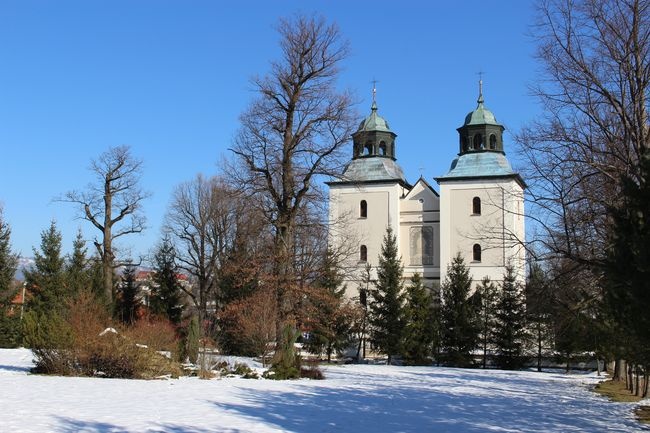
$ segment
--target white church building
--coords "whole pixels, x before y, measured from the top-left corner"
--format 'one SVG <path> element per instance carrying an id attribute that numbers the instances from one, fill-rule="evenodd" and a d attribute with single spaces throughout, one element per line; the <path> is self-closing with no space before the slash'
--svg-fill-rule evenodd
<path id="1" fill-rule="evenodd" d="M 426 285 L 432 288 L 444 280 L 448 265 L 458 253 L 462 256 L 471 273 L 474 288 L 486 275 L 493 281 L 501 281 L 507 264 L 512 264 L 520 280 L 524 279 L 525 253 L 522 247 L 524 239 L 524 195 L 525 183 L 519 174 L 514 172 L 504 152 L 503 135 L 504 128 L 486 107 L 480 89 L 477 108 L 466 115 L 463 125 L 457 129 L 459 134 L 458 155 L 453 161 L 448 172 L 435 179 L 439 187 L 439 192 L 422 177 L 411 183 L 397 162 L 396 135 L 380 115 L 374 100 L 369 114 L 353 135 L 353 155 L 340 178 L 327 183 L 329 187 L 330 244 L 350 251 L 342 265 L 347 270 L 346 281 L 349 297 L 358 296 L 359 285 L 364 284 L 365 269 L 370 265 L 373 280 L 386 228 L 390 226 L 396 236 L 406 279 L 419 272 Z"/>

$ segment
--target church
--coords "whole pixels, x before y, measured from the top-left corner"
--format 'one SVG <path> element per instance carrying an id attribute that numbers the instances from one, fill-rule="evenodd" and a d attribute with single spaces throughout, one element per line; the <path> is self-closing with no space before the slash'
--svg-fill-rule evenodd
<path id="1" fill-rule="evenodd" d="M 361 122 L 357 131 L 352 135 L 353 149 L 352 157 L 340 178 L 329 182 L 329 243 L 348 252 L 342 262 L 349 297 L 358 297 L 359 287 L 376 278 L 375 270 L 386 230 L 390 225 L 396 237 L 406 280 L 418 272 L 427 287 L 436 288 L 444 280 L 448 267 L 455 256 L 460 254 L 471 274 L 473 289 L 487 275 L 492 281 L 502 281 L 506 265 L 514 266 L 519 281 L 524 282 L 525 266 L 524 237 L 524 191 L 526 184 L 520 175 L 513 170 L 505 154 L 503 139 L 504 128 L 485 105 L 480 81 L 477 108 L 467 114 L 462 125 L 457 129 L 459 136 L 457 157 L 452 161 L 448 172 L 434 179 L 438 186 L 438 192 L 423 176 L 412 183 L 405 175 L 397 160 L 397 135 L 379 114 L 374 95 L 370 115 Z"/>

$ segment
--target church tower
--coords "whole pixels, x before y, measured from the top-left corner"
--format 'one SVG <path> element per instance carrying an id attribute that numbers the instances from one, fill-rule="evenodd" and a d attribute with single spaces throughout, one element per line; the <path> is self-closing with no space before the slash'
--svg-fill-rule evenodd
<path id="1" fill-rule="evenodd" d="M 396 160 L 395 133 L 391 130 L 387 121 L 379 115 L 373 88 L 373 100 L 370 113 L 360 124 L 357 130 L 352 136 L 353 144 L 352 157 L 340 178 L 327 183 L 329 187 L 329 217 L 330 221 L 329 242 L 347 253 L 343 265 L 346 270 L 346 282 L 350 298 L 358 295 L 357 288 L 363 278 L 364 270 L 369 263 L 373 269 L 377 264 L 383 238 L 388 226 L 391 226 L 399 241 L 399 201 L 411 188 Z M 375 279 L 373 270 L 371 278 Z"/>
<path id="2" fill-rule="evenodd" d="M 444 280 L 448 266 L 459 252 L 470 269 L 474 287 L 487 275 L 494 281 L 501 281 L 507 264 L 513 265 L 522 283 L 524 279 L 525 254 L 522 246 L 525 234 L 523 196 L 526 185 L 520 175 L 513 170 L 505 154 L 503 142 L 504 127 L 498 123 L 493 113 L 485 107 L 482 91 L 482 81 L 479 81 L 479 95 L 476 109 L 468 113 L 462 126 L 457 129 L 459 136 L 459 153 L 446 174 L 436 179 L 440 187 L 440 279 Z"/>
<path id="3" fill-rule="evenodd" d="M 356 297 L 367 279 L 366 268 L 371 267 L 370 279 L 374 280 L 382 243 L 387 227 L 391 227 L 397 239 L 398 249 L 404 268 L 404 277 L 409 278 L 417 272 L 427 286 L 432 287 L 439 278 L 439 196 L 422 177 L 411 186 L 397 162 L 395 140 L 397 136 L 390 128 L 386 119 L 379 115 L 373 88 L 373 100 L 370 113 L 360 124 L 353 136 L 352 156 L 340 179 L 329 182 L 329 242 L 349 258 L 343 260 L 349 297 Z"/>

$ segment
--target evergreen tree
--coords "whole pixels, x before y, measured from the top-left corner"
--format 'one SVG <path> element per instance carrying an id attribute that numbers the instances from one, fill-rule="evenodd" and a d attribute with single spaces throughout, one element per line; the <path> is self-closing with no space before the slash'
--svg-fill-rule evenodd
<path id="1" fill-rule="evenodd" d="M 68 293 L 72 296 L 78 295 L 81 291 L 89 289 L 90 282 L 90 278 L 88 266 L 88 260 L 86 256 L 87 250 L 81 231 L 79 230 L 73 244 L 73 253 L 69 256 L 66 268 L 66 281 L 68 289 Z"/>
<path id="2" fill-rule="evenodd" d="M 338 264 L 334 253 L 328 248 L 325 255 L 321 272 L 319 277 L 314 284 L 316 293 L 312 295 L 312 317 L 309 337 L 305 343 L 306 349 L 312 353 L 321 354 L 324 350 L 330 363 L 332 353 L 339 353 L 347 347 L 351 338 L 352 323 L 348 314 L 344 297 L 346 288 L 343 284 L 343 278 L 338 268 Z"/>
<path id="3" fill-rule="evenodd" d="M 14 278 L 18 262 L 18 257 L 12 253 L 10 239 L 11 231 L 9 226 L 3 218 L 2 209 L 0 207 L 0 347 L 15 347 L 20 344 L 20 316 L 16 312 L 10 313 L 10 309 L 14 298 L 17 293 L 14 283 Z"/>
<path id="4" fill-rule="evenodd" d="M 530 269 L 525 288 L 526 310 L 526 316 L 536 348 L 537 358 L 537 371 L 542 371 L 542 360 L 544 344 L 550 339 L 551 331 L 551 324 L 553 308 L 553 300 L 551 296 L 547 279 L 541 266 L 537 263 L 532 263 Z"/>
<path id="5" fill-rule="evenodd" d="M 187 335 L 186 348 L 186 353 L 188 357 L 189 363 L 196 364 L 198 360 L 200 340 L 200 331 L 198 317 L 195 315 L 193 315 L 190 320 L 188 327 Z"/>
<path id="6" fill-rule="evenodd" d="M 40 251 L 34 249 L 34 268 L 25 271 L 25 281 L 31 297 L 27 304 L 29 309 L 33 311 L 38 315 L 62 312 L 69 294 L 66 289 L 65 266 L 64 259 L 61 255 L 61 247 L 62 237 L 53 220 L 50 227 L 41 233 L 41 246 Z"/>
<path id="7" fill-rule="evenodd" d="M 479 306 L 479 316 L 480 324 L 479 341 L 483 354 L 482 367 L 487 368 L 488 350 L 493 343 L 496 317 L 496 312 L 498 295 L 497 288 L 494 283 L 490 281 L 489 277 L 485 277 L 477 288 L 475 295 Z"/>
<path id="8" fill-rule="evenodd" d="M 378 351 L 388 356 L 388 364 L 392 364 L 392 355 L 401 353 L 403 340 L 403 328 L 404 322 L 403 317 L 404 295 L 402 291 L 402 267 L 401 260 L 398 256 L 397 239 L 389 225 L 383 240 L 377 271 L 377 279 L 375 283 L 375 289 L 370 291 L 370 309 L 369 322 L 371 329 L 371 339 Z"/>
<path id="9" fill-rule="evenodd" d="M 109 302 L 105 296 L 104 287 L 103 266 L 101 260 L 97 255 L 93 255 L 89 260 L 89 267 L 88 271 L 89 281 L 89 288 L 91 292 L 100 303 L 104 305 L 109 309 Z"/>
<path id="10" fill-rule="evenodd" d="M 498 299 L 494 335 L 497 354 L 496 362 L 499 367 L 505 369 L 517 369 L 522 367 L 525 363 L 524 351 L 527 337 L 525 317 L 525 307 L 523 289 L 516 280 L 516 276 L 513 266 L 507 265 Z"/>
<path id="11" fill-rule="evenodd" d="M 121 283 L 118 289 L 118 296 L 115 305 L 115 313 L 117 318 L 124 323 L 129 325 L 134 323 L 136 321 L 141 304 L 138 296 L 139 286 L 136 281 L 136 268 L 133 266 L 126 266 L 124 269 Z"/>
<path id="12" fill-rule="evenodd" d="M 640 175 L 637 181 L 628 175 L 622 178 L 621 203 L 608 209 L 613 221 L 608 241 L 607 255 L 604 268 L 605 274 L 605 298 L 610 315 L 629 341 L 635 342 L 628 347 L 628 358 L 645 365 L 647 372 L 650 364 L 650 304 L 650 255 L 647 250 L 650 243 L 650 152 L 646 151 L 640 158 Z M 647 382 L 645 392 L 647 394 Z"/>
<path id="13" fill-rule="evenodd" d="M 435 326 L 436 322 L 433 301 L 430 291 L 424 286 L 420 276 L 417 272 L 411 279 L 406 291 L 406 298 L 404 334 L 404 346 L 403 355 L 405 362 L 410 365 L 425 365 L 430 364 L 435 335 Z"/>
<path id="14" fill-rule="evenodd" d="M 441 345 L 443 362 L 448 365 L 462 367 L 471 366 L 473 361 L 471 352 L 476 348 L 478 337 L 478 320 L 476 308 L 469 296 L 471 285 L 471 278 L 468 269 L 459 253 L 452 261 L 446 277 L 441 286 L 442 297 L 441 316 Z"/>
<path id="15" fill-rule="evenodd" d="M 151 289 L 150 308 L 152 313 L 165 316 L 173 323 L 177 325 L 180 323 L 183 310 L 182 291 L 178 278 L 178 269 L 176 263 L 176 254 L 175 249 L 169 237 L 165 235 L 154 256 L 154 284 Z"/>

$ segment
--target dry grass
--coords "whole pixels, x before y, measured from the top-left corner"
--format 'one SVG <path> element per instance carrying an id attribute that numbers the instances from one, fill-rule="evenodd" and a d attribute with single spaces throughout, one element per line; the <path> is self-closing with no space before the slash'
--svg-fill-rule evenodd
<path id="1" fill-rule="evenodd" d="M 641 397 L 636 396 L 630 393 L 630 391 L 625 388 L 625 382 L 609 380 L 597 384 L 594 391 L 609 398 L 611 400 L 617 402 L 637 402 L 641 400 Z"/>
<path id="2" fill-rule="evenodd" d="M 630 391 L 625 388 L 625 382 L 609 380 L 597 384 L 594 391 L 609 398 L 611 401 L 620 402 L 637 402 L 643 399 L 641 397 L 630 394 Z M 639 422 L 646 424 L 650 424 L 650 406 L 638 406 L 634 412 L 636 417 Z"/>
<path id="3" fill-rule="evenodd" d="M 646 424 L 650 424 L 650 406 L 640 406 L 635 410 L 635 414 L 638 420 L 642 423 Z"/>

